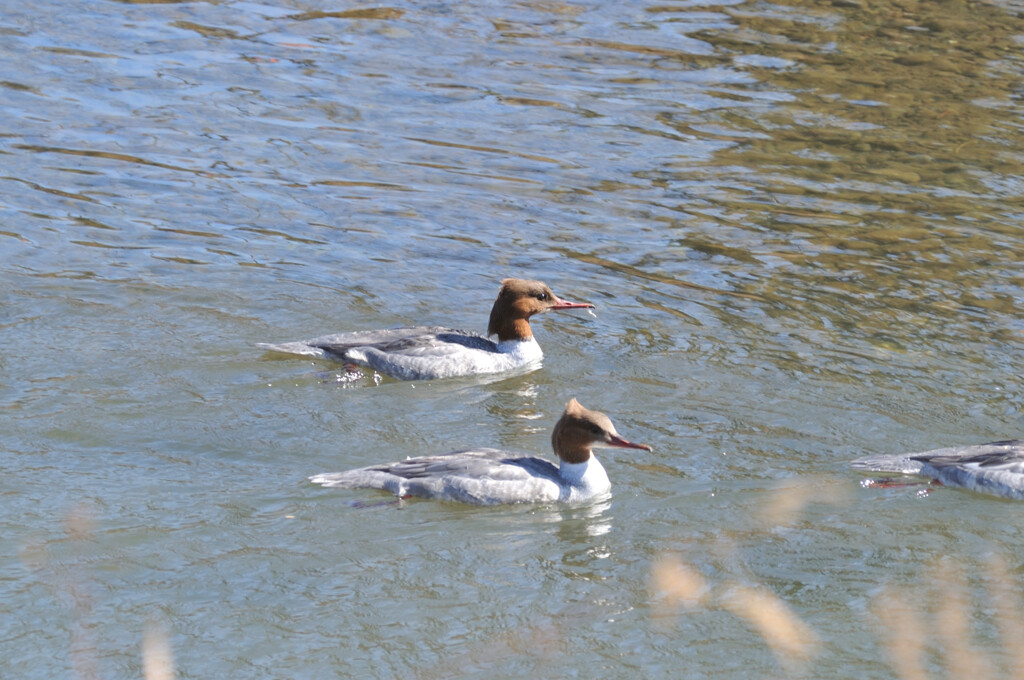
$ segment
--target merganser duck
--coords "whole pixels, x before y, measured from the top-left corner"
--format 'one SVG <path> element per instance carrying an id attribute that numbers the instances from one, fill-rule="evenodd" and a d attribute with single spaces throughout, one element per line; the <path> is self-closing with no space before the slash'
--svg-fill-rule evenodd
<path id="1" fill-rule="evenodd" d="M 419 457 L 337 473 L 320 474 L 309 478 L 311 482 L 328 487 L 349 488 L 375 488 L 389 491 L 401 498 L 414 496 L 482 505 L 539 502 L 581 503 L 602 497 L 610 491 L 610 482 L 604 468 L 592 453 L 594 447 L 613 447 L 652 450 L 650 446 L 631 443 L 620 436 L 609 418 L 602 413 L 584 408 L 573 398 L 553 429 L 552 445 L 561 462 L 558 466 L 544 459 L 490 448 L 473 449 L 432 456 Z"/>
<path id="2" fill-rule="evenodd" d="M 441 327 L 409 327 L 375 331 L 362 331 L 322 336 L 310 340 L 277 344 L 261 343 L 257 346 L 274 351 L 325 358 L 340 359 L 351 364 L 361 365 L 402 380 L 421 380 L 503 372 L 538 364 L 544 354 L 533 336 L 529 321 L 530 316 L 550 310 L 593 308 L 593 304 L 570 302 L 558 298 L 547 285 L 538 281 L 508 278 L 503 280 L 499 293 L 490 313 L 488 336 L 497 335 L 497 342 L 475 333 Z"/>
<path id="3" fill-rule="evenodd" d="M 1024 500 L 1024 440 L 1008 440 L 978 445 L 959 446 L 937 449 L 919 453 L 870 456 L 854 460 L 851 467 L 860 471 L 910 475 L 931 478 L 944 485 L 959 487 L 1011 499 Z"/>

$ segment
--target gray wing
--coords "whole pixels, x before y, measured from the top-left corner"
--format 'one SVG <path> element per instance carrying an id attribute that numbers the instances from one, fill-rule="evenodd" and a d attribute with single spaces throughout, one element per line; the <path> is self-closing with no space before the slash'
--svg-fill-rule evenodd
<path id="1" fill-rule="evenodd" d="M 447 454 L 414 458 L 342 472 L 316 475 L 308 479 L 314 483 L 337 488 L 378 488 L 402 496 L 410 495 L 479 504 L 513 503 L 543 500 L 557 500 L 560 492 L 558 469 L 554 464 L 541 459 L 494 449 L 487 448 L 452 452 Z"/>
<path id="2" fill-rule="evenodd" d="M 344 358 L 348 351 L 355 348 L 372 348 L 391 354 L 408 354 L 417 356 L 446 354 L 459 351 L 463 348 L 497 352 L 497 347 L 494 342 L 476 334 L 465 331 L 436 327 L 415 327 L 335 335 L 309 341 L 310 344 L 323 350 L 329 354 Z"/>
<path id="3" fill-rule="evenodd" d="M 916 453 L 863 457 L 852 462 L 854 469 L 871 472 L 919 475 L 936 479 L 945 484 L 1010 498 L 1024 499 L 1024 440 L 1007 440 L 978 445 L 951 447 Z"/>
<path id="4" fill-rule="evenodd" d="M 431 353 L 440 354 L 449 353 L 466 347 L 491 352 L 498 352 L 496 343 L 478 334 L 466 331 L 441 327 L 420 326 L 370 331 L 361 331 L 328 335 L 302 341 L 283 343 L 259 343 L 258 346 L 268 350 L 286 353 L 335 358 L 349 360 L 348 354 L 351 350 L 371 348 L 390 353 L 425 355 Z"/>

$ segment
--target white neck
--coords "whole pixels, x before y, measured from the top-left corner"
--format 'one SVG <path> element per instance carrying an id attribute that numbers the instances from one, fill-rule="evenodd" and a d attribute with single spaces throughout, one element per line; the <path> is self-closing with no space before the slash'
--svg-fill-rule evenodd
<path id="1" fill-rule="evenodd" d="M 583 500 L 609 491 L 611 487 L 607 474 L 600 462 L 592 454 L 586 462 L 576 463 L 560 462 L 559 474 L 563 481 L 571 488 L 569 500 Z"/>
<path id="2" fill-rule="evenodd" d="M 508 340 L 502 341 L 497 344 L 498 351 L 503 354 L 514 355 L 520 362 L 525 363 L 542 358 L 543 354 L 539 345 L 532 335 L 529 339 L 523 340 Z"/>

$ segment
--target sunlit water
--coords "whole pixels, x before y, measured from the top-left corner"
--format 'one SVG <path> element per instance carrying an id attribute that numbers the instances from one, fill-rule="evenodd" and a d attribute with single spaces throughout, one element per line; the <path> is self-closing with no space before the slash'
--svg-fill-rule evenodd
<path id="1" fill-rule="evenodd" d="M 946 489 L 866 489 L 847 464 L 855 456 L 1023 436 L 1024 227 L 1024 19 L 1018 3 L 444 3 L 66 2 L 0 3 L 0 338 L 0 677 L 140 678 L 145 631 L 165 630 L 178 678 L 473 677 L 893 677 L 883 620 L 893 591 L 912 599 L 934 651 L 921 662 L 936 674 L 950 666 L 932 609 L 960 580 L 931 589 L 935 572 L 985 574 L 990 555 L 1003 557 L 1015 582 L 1024 568 L 1022 505 Z M 598 507 L 472 508 L 311 487 L 307 475 L 479 444 L 549 455 L 549 430 L 570 397 L 612 416 L 622 434 L 655 450 L 604 453 L 614 497 Z M 347 381 L 340 365 L 263 354 L 254 344 L 419 322 L 483 330 L 501 277 L 541 278 L 566 298 L 595 302 L 598 316 L 550 313 L 534 324 L 546 361 L 535 373 L 488 381 Z M 770 595 L 804 631 L 796 652 L 777 643 L 734 603 L 742 585 Z M 986 578 L 971 575 L 966 623 L 992 669 L 1006 669 Z M 685 565 L 705 579 L 704 600 L 687 608 L 652 574 L 664 563 Z"/>

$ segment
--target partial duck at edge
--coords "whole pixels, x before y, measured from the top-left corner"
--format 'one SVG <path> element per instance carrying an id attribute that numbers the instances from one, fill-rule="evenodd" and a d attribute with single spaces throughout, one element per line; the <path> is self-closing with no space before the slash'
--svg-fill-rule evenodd
<path id="1" fill-rule="evenodd" d="M 1024 501 L 1024 440 L 1007 440 L 985 444 L 948 447 L 917 453 L 880 455 L 863 457 L 852 461 L 852 467 L 857 470 L 892 475 L 910 475 L 932 479 L 946 486 L 959 487 L 982 493 Z"/>

